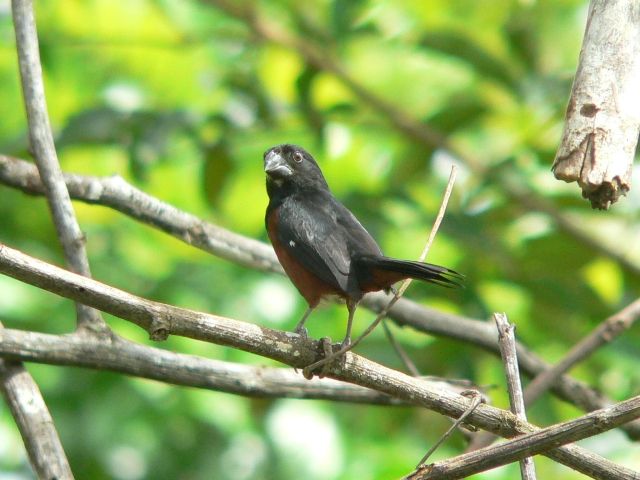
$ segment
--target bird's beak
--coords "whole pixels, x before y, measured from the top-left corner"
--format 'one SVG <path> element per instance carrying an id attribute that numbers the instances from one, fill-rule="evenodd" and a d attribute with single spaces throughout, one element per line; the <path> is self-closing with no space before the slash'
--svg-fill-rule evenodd
<path id="1" fill-rule="evenodd" d="M 272 150 L 265 155 L 264 160 L 264 169 L 267 174 L 272 177 L 281 178 L 287 177 L 291 176 L 293 172 L 291 168 L 287 163 L 284 157 L 278 153 Z"/>

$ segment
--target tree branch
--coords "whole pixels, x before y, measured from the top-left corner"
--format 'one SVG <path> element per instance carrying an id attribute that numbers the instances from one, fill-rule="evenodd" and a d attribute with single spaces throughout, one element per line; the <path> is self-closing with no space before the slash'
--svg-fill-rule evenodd
<path id="1" fill-rule="evenodd" d="M 74 334 L 61 336 L 7 329 L 0 331 L 0 356 L 8 359 L 57 365 L 71 366 L 111 371 L 177 385 L 188 386 L 252 397 L 318 399 L 347 402 L 387 405 L 406 405 L 407 403 L 376 391 L 330 379 L 315 379 L 310 382 L 289 368 L 257 367 L 203 358 L 137 344 L 116 336 L 108 340 L 91 336 Z M 448 388 L 445 382 L 434 382 L 434 387 Z"/>
<path id="2" fill-rule="evenodd" d="M 159 229 L 197 248 L 239 264 L 264 271 L 284 273 L 271 247 L 261 242 L 234 233 L 212 224 L 203 221 L 194 215 L 184 212 L 137 189 L 118 176 L 100 178 L 73 174 L 63 174 L 72 198 L 89 203 L 110 207 L 146 224 Z M 389 317 L 401 325 L 407 325 L 424 333 L 451 338 L 478 346 L 495 354 L 499 353 L 493 326 L 482 321 L 438 311 L 403 298 L 390 309 Z M 0 154 L 0 182 L 19 189 L 28 194 L 41 195 L 44 191 L 37 171 L 31 163 Z M 590 387 L 564 374 L 551 389 L 560 397 L 587 411 L 593 411 L 613 403 Z M 521 344 L 517 343 L 519 365 L 524 371 L 533 377 L 552 367 Z M 390 297 L 381 292 L 365 296 L 361 305 L 379 313 L 389 302 Z M 640 439 L 640 421 L 623 427 L 632 439 Z"/>
<path id="3" fill-rule="evenodd" d="M 462 478 L 525 458 L 540 453 L 545 453 L 548 449 L 593 436 L 612 428 L 612 423 L 621 424 L 640 415 L 640 395 L 601 410 L 593 412 L 579 418 L 529 433 L 497 445 L 468 453 L 430 465 L 425 466 L 420 470 L 406 478 L 414 480 L 457 479 Z M 617 471 L 608 473 L 605 478 L 610 478 L 635 480 L 639 478 L 640 473 L 629 471 Z M 589 473 L 581 472 L 596 478 L 602 478 L 594 472 Z"/>
<path id="4" fill-rule="evenodd" d="M 44 190 L 59 239 L 62 245 L 67 263 L 72 271 L 91 277 L 85 246 L 85 238 L 78 225 L 57 157 L 50 125 L 46 102 L 33 5 L 31 0 L 12 0 L 12 9 L 23 96 L 27 115 L 30 145 L 44 186 Z M 106 325 L 98 312 L 78 303 L 76 306 L 79 328 L 85 327 L 97 332 L 107 329 Z"/>
<path id="5" fill-rule="evenodd" d="M 392 308 L 389 316 L 401 325 L 407 325 L 425 333 L 453 338 L 473 344 L 493 353 L 498 353 L 499 349 L 495 337 L 495 330 L 492 325 L 485 322 L 443 312 L 403 299 Z M 613 402 L 596 390 L 581 382 L 567 375 L 562 375 L 559 379 L 551 388 L 553 392 L 563 399 L 586 411 L 592 411 L 606 407 Z M 520 368 L 531 376 L 535 376 L 553 367 L 543 360 L 520 343 L 516 342 L 517 355 Z M 383 293 L 374 293 L 365 297 L 366 305 L 373 310 L 377 311 L 385 306 L 389 297 Z M 634 440 L 640 439 L 640 421 L 635 421 L 621 427 Z"/>
<path id="6" fill-rule="evenodd" d="M 64 173 L 64 177 L 69 193 L 72 198 L 91 204 L 96 204 L 110 207 L 131 217 L 165 232 L 189 244 L 220 257 L 248 267 L 264 271 L 284 273 L 271 247 L 265 243 L 239 235 L 202 220 L 195 216 L 157 199 L 134 187 L 119 176 L 95 177 Z M 0 178 L 3 183 L 20 189 L 26 193 L 40 195 L 45 192 L 36 168 L 29 162 L 0 154 Z"/>
<path id="7" fill-rule="evenodd" d="M 19 429 L 32 467 L 39 478 L 65 480 L 74 478 L 51 416 L 36 383 L 20 362 L 0 359 L 0 388 Z M 5 331 L 0 323 L 0 338 L 4 337 Z"/>
<path id="8" fill-rule="evenodd" d="M 591 0 L 582 48 L 567 110 L 563 136 L 552 168 L 556 178 L 569 182 L 578 181 L 584 197 L 589 199 L 593 208 L 607 209 L 630 189 L 632 168 L 640 127 L 640 22 L 640 3 L 635 0 Z"/>
<path id="9" fill-rule="evenodd" d="M 498 331 L 499 342 L 501 354 L 505 368 L 510 404 L 510 411 L 523 421 L 527 420 L 518 365 L 514 329 L 515 331 L 515 325 L 509 323 L 506 314 L 494 313 L 493 317 Z M 532 457 L 526 457 L 520 460 L 521 479 L 525 480 L 536 480 L 536 475 L 535 468 Z"/>
<path id="10" fill-rule="evenodd" d="M 319 359 L 322 354 L 321 342 L 303 339 L 299 336 L 223 317 L 184 309 L 147 300 L 32 258 L 0 243 L 0 272 L 30 284 L 94 307 L 134 323 L 148 331 L 152 339 L 163 339 L 172 334 L 236 348 L 270 358 L 300 369 Z M 403 374 L 348 352 L 340 364 L 333 363 L 326 374 L 332 378 L 363 386 L 424 407 L 454 418 L 462 415 L 469 405 L 469 399 L 441 388 L 434 388 L 421 380 Z M 634 475 L 631 471 L 577 446 L 565 446 L 545 453 L 549 457 L 581 472 L 601 478 L 623 478 L 610 473 Z M 468 423 L 502 436 L 512 436 L 537 430 L 534 426 L 518 420 L 513 414 L 481 403 L 468 418 Z"/>

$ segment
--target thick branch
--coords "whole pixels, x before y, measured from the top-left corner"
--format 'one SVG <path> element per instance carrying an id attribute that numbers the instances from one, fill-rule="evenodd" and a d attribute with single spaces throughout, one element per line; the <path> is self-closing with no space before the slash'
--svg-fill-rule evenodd
<path id="1" fill-rule="evenodd" d="M 260 355 L 300 368 L 318 360 L 322 354 L 321 342 L 305 340 L 294 334 L 281 332 L 223 317 L 184 309 L 147 300 L 35 259 L 8 247 L 0 244 L 0 272 L 57 294 L 89 305 L 135 323 L 148 331 L 153 339 L 161 339 L 173 334 L 233 347 Z M 426 384 L 420 379 L 413 378 L 348 352 L 341 364 L 332 364 L 327 376 L 376 390 L 454 418 L 464 413 L 470 401 L 463 396 Z M 633 478 L 633 472 L 576 446 L 566 446 L 545 453 L 551 458 L 595 478 Z M 468 424 L 508 437 L 537 430 L 534 426 L 520 421 L 509 412 L 482 404 L 468 417 Z"/>
<path id="2" fill-rule="evenodd" d="M 636 0 L 591 0 L 583 44 L 567 110 L 564 132 L 553 166 L 555 177 L 568 182 L 577 181 L 581 188 L 584 197 L 589 199 L 594 208 L 606 209 L 630 189 L 632 166 L 640 128 L 640 3 Z"/>
<path id="3" fill-rule="evenodd" d="M 261 242 L 242 236 L 201 220 L 195 216 L 179 210 L 137 189 L 117 176 L 102 178 L 70 174 L 64 174 L 72 198 L 86 202 L 110 207 L 161 230 L 198 248 L 236 263 L 264 271 L 283 272 L 271 247 Z M 499 353 L 493 326 L 482 321 L 438 311 L 402 298 L 390 311 L 389 317 L 401 325 L 408 325 L 425 333 L 452 338 L 479 346 L 495 354 Z M 42 194 L 43 188 L 36 169 L 29 163 L 22 160 L 0 155 L 0 182 L 20 189 L 28 194 Z M 583 383 L 563 375 L 551 389 L 562 398 L 588 411 L 596 410 L 613 403 Z M 520 367 L 532 377 L 548 369 L 549 365 L 521 344 L 517 344 Z M 391 299 L 382 293 L 366 295 L 362 304 L 378 313 Z M 636 422 L 624 427 L 632 438 L 640 438 L 640 423 Z"/>
<path id="4" fill-rule="evenodd" d="M 37 385 L 33 379 L 20 362 L 0 359 L 0 389 L 10 409 L 22 436 L 32 467 L 39 478 L 67 480 L 74 478 L 53 421 Z M 0 326 L 0 339 L 7 332 Z"/>
<path id="5" fill-rule="evenodd" d="M 535 432 L 521 436 L 495 446 L 489 447 L 426 466 L 416 473 L 408 477 L 412 480 L 459 479 L 525 458 L 532 455 L 543 453 L 549 449 L 595 435 L 612 428 L 612 423 L 619 425 L 640 416 L 640 395 L 633 398 L 598 411 L 590 413 L 582 417 L 539 430 Z M 640 473 L 628 472 L 612 472 L 613 478 L 638 480 Z"/>
<path id="6" fill-rule="evenodd" d="M 72 366 L 112 371 L 178 385 L 194 387 L 253 397 L 320 399 L 345 402 L 393 405 L 407 404 L 376 391 L 330 379 L 316 379 L 308 381 L 291 369 L 249 366 L 188 355 L 137 344 L 115 336 L 109 340 L 78 334 L 59 336 L 9 329 L 0 330 L 0 356 L 9 359 L 58 365 Z M 431 382 L 444 388 L 443 382 Z"/>
<path id="7" fill-rule="evenodd" d="M 42 181 L 57 233 L 63 248 L 67 263 L 72 271 L 87 276 L 91 276 L 85 246 L 85 240 L 76 219 L 56 153 L 47 110 L 35 19 L 32 0 L 12 0 L 12 8 L 23 96 L 27 115 L 30 144 Z M 107 328 L 97 311 L 78 304 L 77 309 L 79 326 L 89 327 L 98 331 Z"/>

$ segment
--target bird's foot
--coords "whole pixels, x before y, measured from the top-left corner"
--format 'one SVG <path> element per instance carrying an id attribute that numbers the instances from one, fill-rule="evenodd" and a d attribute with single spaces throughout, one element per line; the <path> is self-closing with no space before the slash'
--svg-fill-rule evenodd
<path id="1" fill-rule="evenodd" d="M 300 336 L 300 340 L 304 342 L 305 341 L 309 340 L 309 337 L 307 329 L 303 326 L 298 325 L 295 329 L 294 333 Z M 295 373 L 297 374 L 298 372 L 298 368 L 294 368 Z"/>
<path id="2" fill-rule="evenodd" d="M 299 335 L 303 340 L 307 340 L 309 337 L 307 329 L 303 326 L 298 325 L 293 332 Z"/>
<path id="3" fill-rule="evenodd" d="M 324 356 L 321 360 L 315 362 L 303 369 L 303 375 L 306 379 L 311 380 L 315 374 L 320 378 L 325 377 L 329 372 L 334 361 L 343 357 L 340 353 L 344 345 L 340 344 L 336 344 L 337 350 L 334 350 L 334 345 L 329 337 L 324 337 L 320 340 L 322 345 Z"/>

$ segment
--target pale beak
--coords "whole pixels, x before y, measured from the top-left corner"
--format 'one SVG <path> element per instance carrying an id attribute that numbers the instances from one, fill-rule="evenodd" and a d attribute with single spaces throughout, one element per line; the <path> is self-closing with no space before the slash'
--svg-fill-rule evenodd
<path id="1" fill-rule="evenodd" d="M 273 150 L 268 151 L 264 158 L 264 170 L 269 176 L 277 178 L 282 178 L 291 176 L 293 172 L 291 168 L 287 163 L 283 156 Z"/>

